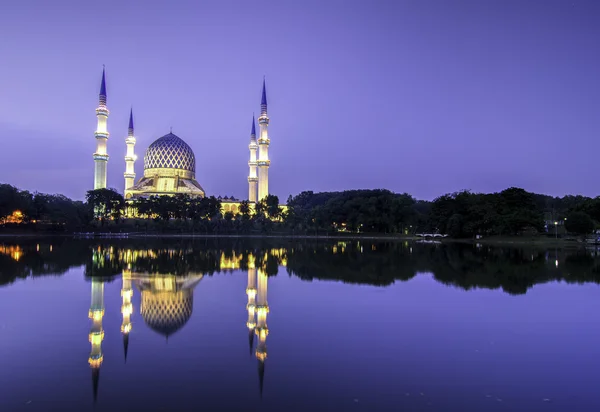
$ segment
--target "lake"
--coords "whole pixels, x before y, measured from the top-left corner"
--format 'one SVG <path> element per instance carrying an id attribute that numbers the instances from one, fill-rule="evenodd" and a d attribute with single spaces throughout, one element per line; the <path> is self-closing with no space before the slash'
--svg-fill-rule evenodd
<path id="1" fill-rule="evenodd" d="M 0 410 L 7 411 L 411 411 L 600 411 L 600 259 L 595 250 L 572 248 L 545 249 L 520 247 L 504 248 L 481 245 L 343 240 L 324 241 L 257 239 L 163 239 L 94 240 L 61 238 L 25 239 L 0 238 Z"/>

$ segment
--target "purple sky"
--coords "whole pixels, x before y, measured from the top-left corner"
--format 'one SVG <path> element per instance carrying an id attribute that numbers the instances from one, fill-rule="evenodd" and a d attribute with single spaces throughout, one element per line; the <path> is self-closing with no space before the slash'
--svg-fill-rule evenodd
<path id="1" fill-rule="evenodd" d="M 321 191 L 360 188 L 385 188 L 427 199 L 455 190 L 496 191 L 512 186 L 554 195 L 571 193 L 596 196 L 600 125 L 600 2 L 595 0 L 483 1 L 236 1 L 42 1 L 14 0 L 3 6 L 0 18 L 0 180 L 28 189 L 82 198 L 92 186 L 95 116 L 102 64 L 106 64 L 109 108 L 109 186 L 122 190 L 128 111 L 133 104 L 138 142 L 136 172 L 142 177 L 144 149 L 154 140 L 172 130 L 196 151 L 197 179 L 209 194 L 247 197 L 248 147 L 252 111 L 259 112 L 261 77 L 266 74 L 270 119 L 270 190 L 283 200 L 303 190 Z"/>

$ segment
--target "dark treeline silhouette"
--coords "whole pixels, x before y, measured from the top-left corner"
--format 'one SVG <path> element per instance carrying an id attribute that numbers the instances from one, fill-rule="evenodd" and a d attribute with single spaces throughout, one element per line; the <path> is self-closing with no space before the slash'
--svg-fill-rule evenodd
<path id="1" fill-rule="evenodd" d="M 56 231 L 72 231 L 87 225 L 93 218 L 93 213 L 85 202 L 74 201 L 62 195 L 51 195 L 36 192 L 32 193 L 18 189 L 8 184 L 0 184 L 0 224 L 5 225 L 11 222 L 23 224 L 27 226 Z"/>
<path id="2" fill-rule="evenodd" d="M 588 234 L 600 220 L 600 197 L 566 196 L 561 198 L 531 193 L 519 188 L 510 188 L 498 193 L 484 194 L 464 191 L 443 195 L 430 202 L 416 200 L 407 194 L 398 194 L 385 190 L 358 190 L 339 192 L 303 192 L 287 201 L 293 212 L 293 219 L 289 223 L 303 229 L 328 230 L 342 226 L 348 230 L 374 233 L 441 233 L 456 237 L 471 237 L 475 235 L 517 235 L 527 233 L 539 233 L 545 231 L 545 222 L 565 223 L 566 229 L 575 234 Z"/>
<path id="3" fill-rule="evenodd" d="M 45 275 L 60 275 L 72 268 L 81 268 L 85 277 L 99 277 L 110 279 L 121 274 L 125 268 L 138 273 L 183 275 L 193 272 L 211 275 L 226 271 L 247 269 L 250 255 L 256 267 L 262 267 L 268 275 L 275 276 L 283 270 L 306 281 L 319 280 L 341 281 L 347 283 L 387 286 L 395 282 L 409 280 L 421 273 L 431 273 L 437 281 L 467 290 L 475 288 L 500 289 L 512 294 L 523 294 L 534 285 L 554 281 L 563 281 L 569 283 L 600 283 L 600 260 L 595 254 L 575 249 L 503 248 L 452 243 L 432 244 L 414 242 L 352 241 L 332 241 L 317 243 L 309 241 L 266 239 L 186 239 L 170 240 L 158 238 L 114 241 L 74 240 L 63 238 L 39 241 L 32 239 L 0 242 L 0 285 L 9 284 L 20 278 Z"/>
<path id="4" fill-rule="evenodd" d="M 440 233 L 457 238 L 472 237 L 476 235 L 516 235 L 542 233 L 546 231 L 548 224 L 565 228 L 567 232 L 577 235 L 590 234 L 600 221 L 600 197 L 566 196 L 561 198 L 531 193 L 519 188 L 510 188 L 497 193 L 484 194 L 464 191 L 443 195 L 431 201 L 416 200 L 408 194 L 399 194 L 386 190 L 356 190 L 314 193 L 309 191 L 288 198 L 286 209 L 281 207 L 277 196 L 270 195 L 253 208 L 246 200 L 240 203 L 236 213 L 223 211 L 221 200 L 215 197 L 191 198 L 187 195 L 155 196 L 126 202 L 121 194 L 112 189 L 103 189 L 88 191 L 85 202 L 73 201 L 61 195 L 50 195 L 21 191 L 9 185 L 0 185 L 0 222 L 4 229 L 28 229 L 70 232 L 84 230 L 207 233 L 257 233 L 274 232 L 309 235 L 330 234 L 339 232 L 393 234 Z"/>

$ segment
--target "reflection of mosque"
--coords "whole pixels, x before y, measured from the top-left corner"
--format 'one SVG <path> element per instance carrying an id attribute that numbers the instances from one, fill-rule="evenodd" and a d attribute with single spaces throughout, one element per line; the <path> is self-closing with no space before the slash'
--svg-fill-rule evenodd
<path id="1" fill-rule="evenodd" d="M 121 332 L 126 362 L 129 343 L 129 335 L 132 329 L 131 317 L 133 313 L 132 299 L 133 295 L 132 283 L 139 290 L 141 297 L 140 313 L 144 321 L 149 328 L 167 338 L 183 327 L 191 317 L 193 309 L 193 294 L 195 286 L 202 280 L 204 274 L 189 272 L 183 275 L 138 273 L 131 269 L 137 253 L 141 253 L 145 258 L 150 251 L 131 252 L 126 250 L 122 256 L 125 267 L 122 274 L 122 304 L 121 309 L 122 317 Z M 248 283 L 246 290 L 248 319 L 246 325 L 249 332 L 250 352 L 253 348 L 254 336 L 258 338 L 255 354 L 258 361 L 259 387 L 262 397 L 265 361 L 267 357 L 266 339 L 268 334 L 267 315 L 269 308 L 267 301 L 267 289 L 268 277 L 266 269 L 267 253 L 263 256 L 247 255 Z M 104 278 L 93 278 L 91 284 L 91 306 L 88 314 L 92 322 L 89 338 L 91 345 L 91 350 L 88 362 L 92 370 L 94 401 L 97 397 L 100 368 L 103 362 L 102 343 L 105 334 L 102 325 L 104 313 Z M 243 259 L 241 253 L 230 256 L 222 254 L 218 265 L 222 271 L 239 269 Z M 272 250 L 268 254 L 277 258 L 281 264 L 286 265 L 282 250 Z"/>

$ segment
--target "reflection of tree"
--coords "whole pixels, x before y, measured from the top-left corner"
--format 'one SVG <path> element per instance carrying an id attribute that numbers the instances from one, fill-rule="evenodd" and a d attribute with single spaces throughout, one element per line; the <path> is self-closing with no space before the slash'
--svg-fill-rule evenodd
<path id="1" fill-rule="evenodd" d="M 532 285 L 554 281 L 600 283 L 600 263 L 588 254 L 575 251 L 552 252 L 552 259 L 547 258 L 548 252 L 534 249 L 520 248 L 476 248 L 472 245 L 446 244 L 438 246 L 415 244 L 408 248 L 398 243 L 376 243 L 372 244 L 361 242 L 361 246 L 347 245 L 343 253 L 333 253 L 335 246 L 308 247 L 304 249 L 296 247 L 292 253 L 288 252 L 288 271 L 304 280 L 327 279 L 351 283 L 362 283 L 376 285 L 388 285 L 397 280 L 410 280 L 418 271 L 431 272 L 439 282 L 468 290 L 474 288 L 501 289 L 510 294 L 524 294 Z M 557 260 L 562 261 L 557 269 L 555 264 Z M 362 246 L 362 253 L 357 249 Z"/>
<path id="2" fill-rule="evenodd" d="M 464 289 L 481 288 L 494 289 L 501 288 L 508 293 L 515 294 L 525 293 L 527 289 L 536 283 L 545 282 L 549 280 L 545 275 L 547 266 L 543 256 L 536 252 L 528 253 L 521 249 L 487 249 L 477 250 L 472 247 L 442 247 L 438 254 L 431 255 L 429 260 L 430 270 L 434 275 L 435 279 L 443 283 L 460 287 Z"/>
<path id="3" fill-rule="evenodd" d="M 47 274 L 62 274 L 72 267 L 83 266 L 85 276 L 108 278 L 120 274 L 127 264 L 136 272 L 182 275 L 192 272 L 210 275 L 228 270 L 247 270 L 249 255 L 254 256 L 256 267 L 261 267 L 268 276 L 277 276 L 280 266 L 286 266 L 288 272 L 304 280 L 334 280 L 349 283 L 386 286 L 398 281 L 407 281 L 420 272 L 431 272 L 437 281 L 468 290 L 473 288 L 500 289 L 512 294 L 522 294 L 534 285 L 551 281 L 564 281 L 569 283 L 600 282 L 600 261 L 583 250 L 543 250 L 531 248 L 509 248 L 477 247 L 465 244 L 444 244 L 436 245 L 413 243 L 357 241 L 335 242 L 291 241 L 271 239 L 169 239 L 73 240 L 62 238 L 39 242 L 35 240 L 22 240 L 0 243 L 0 285 L 11 283 L 16 279 Z"/>
<path id="4" fill-rule="evenodd" d="M 69 242 L 64 239 L 56 239 L 51 243 L 47 242 L 39 243 L 33 240 L 23 240 L 0 243 L 0 249 L 6 253 L 0 253 L 0 285 L 10 284 L 19 278 L 25 278 L 30 276 L 61 275 L 68 271 L 71 267 L 84 265 L 89 257 L 89 253 L 86 247 L 74 242 Z"/>
<path id="5" fill-rule="evenodd" d="M 337 280 L 349 283 L 363 283 L 382 286 L 386 286 L 397 280 L 410 280 L 417 272 L 417 260 L 410 254 L 408 249 L 397 243 L 373 244 L 353 241 L 342 245 L 298 245 L 287 252 L 288 260 L 287 264 L 288 272 L 305 280 L 322 279 Z"/>

